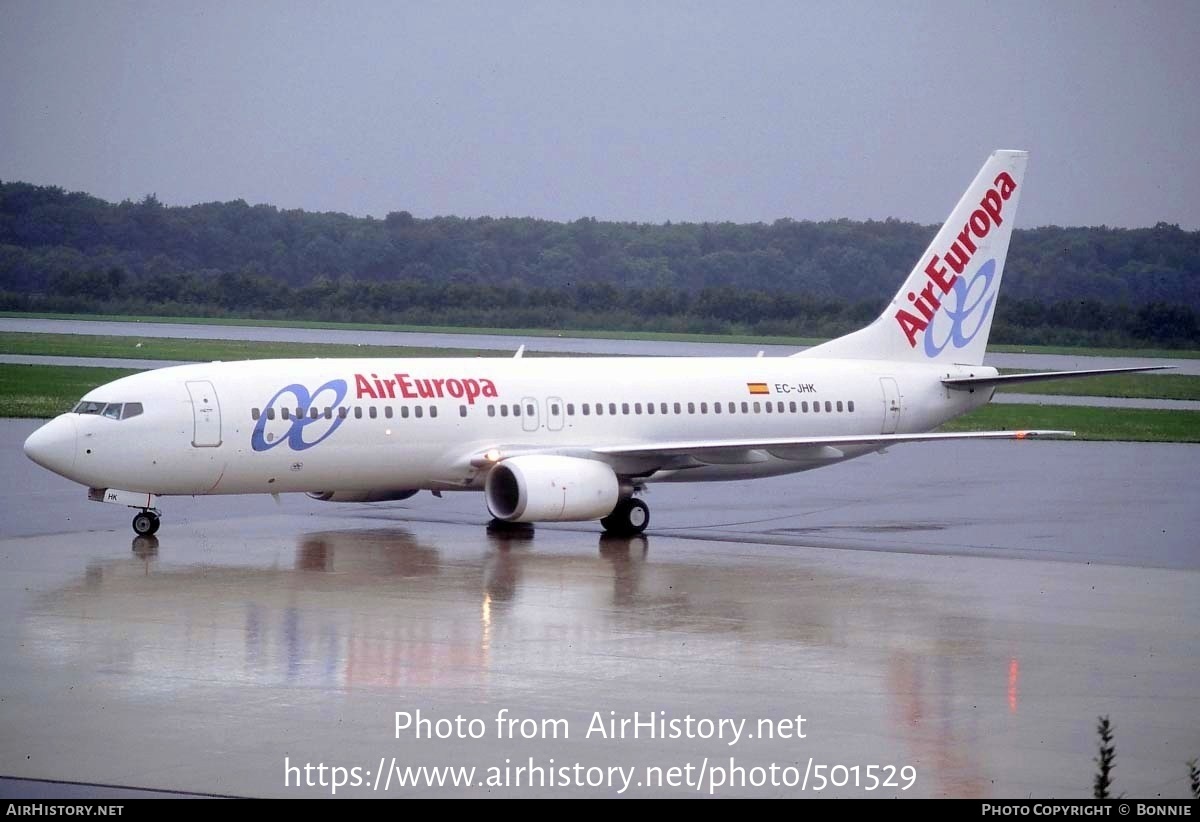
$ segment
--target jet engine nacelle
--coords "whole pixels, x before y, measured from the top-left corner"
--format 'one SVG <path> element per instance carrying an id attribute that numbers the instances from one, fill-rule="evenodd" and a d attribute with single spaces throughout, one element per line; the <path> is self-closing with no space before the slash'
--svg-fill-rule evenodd
<path id="1" fill-rule="evenodd" d="M 320 501 L 337 502 L 372 502 L 404 500 L 418 493 L 418 489 L 386 489 L 384 490 L 352 491 L 336 491 L 308 492 L 307 496 Z"/>
<path id="2" fill-rule="evenodd" d="M 578 521 L 599 519 L 611 513 L 619 500 L 619 482 L 611 467 L 599 461 L 572 457 L 545 455 L 530 455 L 510 458 L 499 463 L 490 470 L 485 483 L 485 495 L 489 512 L 498 519 L 511 522 Z"/>

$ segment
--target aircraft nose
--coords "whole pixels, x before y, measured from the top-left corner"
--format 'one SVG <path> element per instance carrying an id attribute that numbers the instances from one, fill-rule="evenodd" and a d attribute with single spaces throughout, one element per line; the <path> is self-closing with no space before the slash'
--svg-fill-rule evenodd
<path id="1" fill-rule="evenodd" d="M 75 419 L 70 415 L 62 415 L 41 426 L 28 437 L 24 444 L 24 453 L 34 462 L 47 469 L 64 476 L 73 468 L 76 456 L 76 443 L 77 437 Z"/>

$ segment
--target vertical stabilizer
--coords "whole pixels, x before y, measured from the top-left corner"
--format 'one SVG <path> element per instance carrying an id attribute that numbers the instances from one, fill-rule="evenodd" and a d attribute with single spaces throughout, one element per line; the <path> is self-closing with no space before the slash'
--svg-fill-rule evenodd
<path id="1" fill-rule="evenodd" d="M 1000 150 L 993 152 L 886 309 L 870 326 L 802 352 L 795 356 L 941 363 L 982 364 L 1022 187 L 1028 155 L 1026 151 Z"/>

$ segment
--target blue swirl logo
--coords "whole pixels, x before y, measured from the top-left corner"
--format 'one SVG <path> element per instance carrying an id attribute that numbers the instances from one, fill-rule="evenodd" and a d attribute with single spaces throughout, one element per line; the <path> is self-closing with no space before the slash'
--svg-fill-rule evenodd
<path id="1" fill-rule="evenodd" d="M 996 259 L 990 259 L 983 264 L 969 282 L 961 276 L 956 279 L 951 289 L 952 298 L 948 295 L 937 315 L 931 321 L 924 335 L 925 355 L 930 358 L 935 358 L 950 344 L 960 349 L 968 345 L 978 334 L 984 326 L 996 297 L 993 285 L 995 279 Z M 949 330 L 942 338 L 940 344 L 936 339 L 935 329 L 941 316 L 948 318 L 950 325 Z"/>
<path id="2" fill-rule="evenodd" d="M 298 384 L 289 385 L 279 390 L 263 408 L 251 437 L 252 449 L 262 453 L 286 442 L 291 450 L 302 451 L 312 447 L 325 440 L 339 428 L 345 418 L 335 413 L 331 421 L 322 414 L 312 417 L 310 409 L 317 407 L 319 398 L 328 391 L 333 394 L 332 401 L 325 404 L 337 408 L 345 398 L 348 389 L 346 381 L 334 378 L 310 394 L 305 386 Z M 303 410 L 304 416 L 294 416 L 289 420 L 290 426 L 283 435 L 268 434 L 266 428 L 274 415 L 273 411 L 282 397 L 294 397 L 294 405 L 289 401 L 287 408 Z M 318 424 L 329 425 L 324 433 L 311 440 L 305 439 L 305 429 Z"/>

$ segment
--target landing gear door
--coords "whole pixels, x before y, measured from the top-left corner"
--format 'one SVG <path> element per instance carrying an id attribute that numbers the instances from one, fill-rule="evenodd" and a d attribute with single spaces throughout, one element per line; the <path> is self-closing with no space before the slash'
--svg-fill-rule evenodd
<path id="1" fill-rule="evenodd" d="M 193 447 L 219 447 L 221 443 L 221 413 L 216 393 L 211 381 L 187 381 L 186 385 L 192 404 L 194 420 L 194 433 L 192 443 Z"/>
<path id="2" fill-rule="evenodd" d="M 889 377 L 880 378 L 883 401 L 883 417 L 882 434 L 896 434 L 901 414 L 901 399 L 896 379 Z"/>

